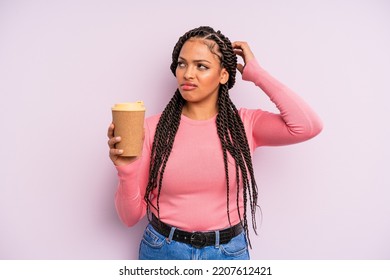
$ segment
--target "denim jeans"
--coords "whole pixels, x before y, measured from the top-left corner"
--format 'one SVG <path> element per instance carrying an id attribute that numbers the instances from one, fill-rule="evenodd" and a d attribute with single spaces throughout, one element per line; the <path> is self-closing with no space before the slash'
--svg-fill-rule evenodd
<path id="1" fill-rule="evenodd" d="M 149 224 L 146 228 L 140 245 L 139 254 L 139 259 L 142 260 L 249 260 L 250 258 L 244 231 L 232 239 L 228 244 L 220 244 L 217 237 L 216 244 L 212 246 L 206 246 L 202 248 L 196 248 L 188 244 L 172 240 L 172 238 L 174 231 L 174 227 L 169 237 L 165 237 L 159 233 Z"/>

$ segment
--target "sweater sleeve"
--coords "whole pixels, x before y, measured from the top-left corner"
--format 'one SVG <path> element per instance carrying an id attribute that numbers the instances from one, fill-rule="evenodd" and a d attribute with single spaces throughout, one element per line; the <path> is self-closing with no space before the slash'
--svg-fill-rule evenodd
<path id="1" fill-rule="evenodd" d="M 131 164 L 123 166 L 116 166 L 119 182 L 115 197 L 115 205 L 118 215 L 123 223 L 130 227 L 134 225 L 145 216 L 146 210 L 146 203 L 144 199 L 149 173 L 148 166 L 149 168 L 150 154 L 150 135 L 147 123 L 145 123 L 145 138 L 141 157 Z"/>
<path id="2" fill-rule="evenodd" d="M 321 132 L 323 126 L 320 119 L 304 100 L 287 87 L 273 77 L 267 72 L 259 66 L 258 62 L 254 59 L 247 63 L 242 76 L 243 80 L 251 81 L 265 92 L 281 113 L 279 114 L 259 110 L 254 110 L 247 112 L 252 128 L 252 135 L 255 147 L 262 146 L 272 146 L 292 144 L 308 140 Z"/>

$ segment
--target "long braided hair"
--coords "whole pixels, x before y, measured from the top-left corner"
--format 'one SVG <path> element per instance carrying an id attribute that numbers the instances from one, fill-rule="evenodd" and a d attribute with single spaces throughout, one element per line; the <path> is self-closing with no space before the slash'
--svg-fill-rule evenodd
<path id="1" fill-rule="evenodd" d="M 218 114 L 216 118 L 217 131 L 222 147 L 226 179 L 227 197 L 227 213 L 230 225 L 230 209 L 229 205 L 230 183 L 228 169 L 228 153 L 232 156 L 235 161 L 235 165 L 237 188 L 237 204 L 238 214 L 250 245 L 247 217 L 247 205 L 249 200 L 253 228 L 256 234 L 256 226 L 255 213 L 257 205 L 258 192 L 253 169 L 251 155 L 247 138 L 245 133 L 244 126 L 237 109 L 229 97 L 228 90 L 233 87 L 235 80 L 237 62 L 237 58 L 233 50 L 230 40 L 218 31 L 206 26 L 202 26 L 189 31 L 180 37 L 173 50 L 172 56 L 171 71 L 176 77 L 176 70 L 178 62 L 178 58 L 182 47 L 187 40 L 191 38 L 197 38 L 214 41 L 214 45 L 208 45 L 210 51 L 219 56 L 221 62 L 221 66 L 227 70 L 229 74 L 229 79 L 227 83 L 220 85 L 218 99 Z M 144 199 L 147 203 L 147 212 L 149 217 L 152 207 L 157 211 L 158 215 L 160 210 L 159 199 L 161 193 L 163 177 L 167 162 L 169 158 L 177 131 L 180 123 L 182 111 L 185 101 L 177 89 L 171 100 L 165 108 L 161 115 L 157 125 L 151 152 L 149 178 Z M 239 194 L 242 190 L 244 205 L 244 213 L 240 213 L 239 200 Z M 157 201 L 155 206 L 151 201 L 152 199 L 151 191 L 157 188 Z M 218 55 L 214 47 L 216 44 L 217 48 Z"/>

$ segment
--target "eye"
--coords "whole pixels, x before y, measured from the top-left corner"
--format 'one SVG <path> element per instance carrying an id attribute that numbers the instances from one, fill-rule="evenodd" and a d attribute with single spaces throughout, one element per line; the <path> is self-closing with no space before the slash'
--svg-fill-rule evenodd
<path id="1" fill-rule="evenodd" d="M 201 70 L 205 70 L 210 69 L 208 67 L 202 64 L 198 64 L 197 67 Z"/>
<path id="2" fill-rule="evenodd" d="M 177 68 L 184 68 L 185 67 L 185 63 L 181 61 L 178 61 L 177 64 Z"/>

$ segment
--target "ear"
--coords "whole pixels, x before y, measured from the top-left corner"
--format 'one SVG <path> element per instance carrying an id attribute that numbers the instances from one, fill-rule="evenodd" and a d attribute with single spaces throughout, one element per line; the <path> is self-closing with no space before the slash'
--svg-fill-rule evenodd
<path id="1" fill-rule="evenodd" d="M 225 84 L 227 83 L 229 79 L 229 75 L 228 71 L 224 68 L 222 68 L 220 76 L 220 84 Z"/>

